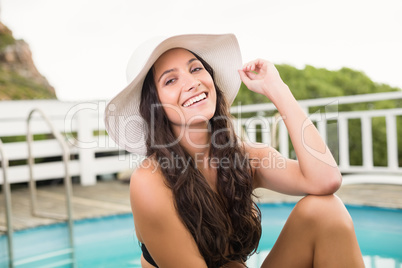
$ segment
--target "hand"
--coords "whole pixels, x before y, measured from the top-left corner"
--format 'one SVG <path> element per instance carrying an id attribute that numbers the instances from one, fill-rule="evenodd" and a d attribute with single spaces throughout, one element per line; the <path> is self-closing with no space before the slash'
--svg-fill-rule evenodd
<path id="1" fill-rule="evenodd" d="M 278 90 L 283 90 L 283 87 L 288 88 L 284 83 L 280 77 L 279 73 L 275 67 L 271 62 L 264 60 L 260 59 L 256 59 L 256 60 L 246 63 L 243 67 L 239 72 L 241 79 L 246 86 L 251 90 L 257 93 L 263 94 L 272 100 L 272 98 Z"/>

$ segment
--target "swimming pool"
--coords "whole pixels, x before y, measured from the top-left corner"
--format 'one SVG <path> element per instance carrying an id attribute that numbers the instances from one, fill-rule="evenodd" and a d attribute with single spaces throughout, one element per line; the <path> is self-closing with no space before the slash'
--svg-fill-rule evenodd
<path id="1" fill-rule="evenodd" d="M 75 221 L 75 247 L 77 267 L 140 267 L 140 248 L 136 239 L 131 214 L 122 215 L 86 220 Z M 355 206 L 347 206 L 354 221 L 357 236 L 367 268 L 402 268 L 402 210 Z M 57 224 L 15 232 L 14 248 L 16 260 L 67 247 L 68 243 L 68 232 L 65 224 Z M 272 246 L 292 209 L 295 204 L 261 204 L 263 232 L 258 254 L 252 256 L 247 263 L 250 268 L 259 267 Z M 6 236 L 2 235 L 0 239 L 0 267 L 7 267 L 8 259 Z M 49 262 L 61 261 L 62 257 L 54 257 L 47 262 L 41 261 L 34 264 L 22 265 L 18 267 L 50 267 Z"/>

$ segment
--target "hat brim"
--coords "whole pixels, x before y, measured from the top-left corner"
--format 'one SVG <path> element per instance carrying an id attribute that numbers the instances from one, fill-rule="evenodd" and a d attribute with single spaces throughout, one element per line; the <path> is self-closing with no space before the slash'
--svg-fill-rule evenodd
<path id="1" fill-rule="evenodd" d="M 242 62 L 240 50 L 236 37 L 232 34 L 215 35 L 197 34 L 181 35 L 170 37 L 159 37 L 151 39 L 144 43 L 134 52 L 129 61 L 127 68 L 127 79 L 129 83 L 120 93 L 110 101 L 106 107 L 105 114 L 105 123 L 106 129 L 110 137 L 121 147 L 129 152 L 141 155 L 146 155 L 145 136 L 146 123 L 141 117 L 139 111 L 142 87 L 146 75 L 157 59 L 165 52 L 173 48 L 184 48 L 195 53 L 205 60 L 213 69 L 215 82 L 224 94 L 228 103 L 231 104 L 236 96 L 239 89 L 241 81 L 237 70 L 241 68 Z"/>

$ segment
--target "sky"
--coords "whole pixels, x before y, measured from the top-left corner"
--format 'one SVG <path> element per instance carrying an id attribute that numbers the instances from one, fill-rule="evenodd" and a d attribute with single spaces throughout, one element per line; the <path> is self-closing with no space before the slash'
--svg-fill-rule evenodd
<path id="1" fill-rule="evenodd" d="M 347 67 L 362 71 L 376 82 L 402 88 L 402 0 L 396 0 L 302 0 L 207 0 L 199 1 L 177 0 L 22 0 L 0 0 L 0 20 L 12 30 L 15 38 L 25 40 L 30 46 L 36 66 L 55 88 L 58 99 L 65 101 L 109 100 L 127 85 L 125 69 L 130 55 L 139 44 L 154 36 L 193 33 L 234 33 L 237 37 L 242 51 L 243 63 L 258 58 L 266 59 L 276 64 L 289 64 L 302 69 L 306 64 L 333 70 Z"/>

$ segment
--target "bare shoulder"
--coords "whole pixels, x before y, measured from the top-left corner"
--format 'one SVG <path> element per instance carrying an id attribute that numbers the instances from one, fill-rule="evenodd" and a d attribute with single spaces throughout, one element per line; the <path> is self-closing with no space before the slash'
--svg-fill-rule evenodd
<path id="1" fill-rule="evenodd" d="M 166 207 L 167 201 L 172 201 L 172 197 L 170 189 L 166 186 L 164 177 L 156 161 L 151 158 L 146 158 L 136 170 L 132 174 L 130 182 L 130 197 L 133 213 L 138 212 L 144 216 L 151 216 L 154 214 L 160 215 L 160 212 L 167 208 Z"/>
<path id="2" fill-rule="evenodd" d="M 164 220 L 175 217 L 174 205 L 171 190 L 166 186 L 164 177 L 156 161 L 151 158 L 146 158 L 132 174 L 130 181 L 130 200 L 135 226 L 137 237 L 141 242 L 144 242 L 144 235 L 151 230 L 154 230 L 160 228 Z"/>
<path id="3" fill-rule="evenodd" d="M 161 172 L 157 162 L 152 158 L 145 158 L 134 171 L 131 176 L 130 185 L 130 190 L 134 190 L 134 191 L 139 187 L 141 186 L 146 187 L 149 185 L 156 186 L 152 184 L 158 183 L 157 184 L 162 180 L 163 182 L 163 176 Z"/>

